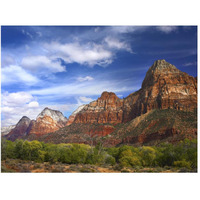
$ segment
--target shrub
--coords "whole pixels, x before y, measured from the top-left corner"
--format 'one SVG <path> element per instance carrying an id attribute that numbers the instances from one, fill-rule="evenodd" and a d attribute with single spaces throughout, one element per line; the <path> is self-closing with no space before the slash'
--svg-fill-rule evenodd
<path id="1" fill-rule="evenodd" d="M 176 167 L 180 168 L 184 168 L 191 169 L 191 163 L 185 160 L 181 160 L 179 161 L 174 161 L 173 165 Z"/>
<path id="2" fill-rule="evenodd" d="M 115 158 L 111 156 L 107 156 L 105 160 L 105 163 L 113 166 L 114 164 L 115 166 L 116 162 Z"/>

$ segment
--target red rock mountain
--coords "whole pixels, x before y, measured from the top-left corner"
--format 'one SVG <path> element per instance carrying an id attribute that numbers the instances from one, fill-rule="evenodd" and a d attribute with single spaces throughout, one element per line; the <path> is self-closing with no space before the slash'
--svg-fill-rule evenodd
<path id="1" fill-rule="evenodd" d="M 101 96 L 95 101 L 80 107 L 70 116 L 68 121 L 59 111 L 55 111 L 47 108 L 39 115 L 36 120 L 29 121 L 23 128 L 15 127 L 8 135 L 10 139 L 16 138 L 17 134 L 21 137 L 33 139 L 37 136 L 42 136 L 39 139 L 46 142 L 50 141 L 58 143 L 63 142 L 68 142 L 87 143 L 89 137 L 97 136 L 99 137 L 108 135 L 107 145 L 116 145 L 122 143 L 143 143 L 155 140 L 171 137 L 176 138 L 177 141 L 186 137 L 196 137 L 197 132 L 196 123 L 196 115 L 194 111 L 197 107 L 197 79 L 179 70 L 173 65 L 163 60 L 158 60 L 149 68 L 143 81 L 141 89 L 131 94 L 127 97 L 123 99 L 118 98 L 113 92 L 103 92 Z M 175 141 L 173 138 L 171 141 Z"/>
<path id="2" fill-rule="evenodd" d="M 189 111 L 194 110 L 197 106 L 197 82 L 195 78 L 179 70 L 173 65 L 169 63 L 164 60 L 159 60 L 154 62 L 154 63 L 147 72 L 144 80 L 142 84 L 142 88 L 138 91 L 131 94 L 123 100 L 118 98 L 114 93 L 110 92 L 103 92 L 101 97 L 87 105 L 73 116 L 74 120 L 73 123 L 110 123 L 115 124 L 129 121 L 142 114 L 146 113 L 151 110 L 156 109 L 173 109 Z"/>

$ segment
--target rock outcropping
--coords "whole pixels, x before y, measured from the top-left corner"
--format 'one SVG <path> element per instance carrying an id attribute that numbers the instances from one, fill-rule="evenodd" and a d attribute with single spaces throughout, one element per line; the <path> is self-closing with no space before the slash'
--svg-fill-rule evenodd
<path id="1" fill-rule="evenodd" d="M 113 123 L 111 124 L 124 123 L 130 121 L 136 117 L 148 112 L 154 109 L 174 109 L 179 110 L 190 111 L 194 110 L 197 106 L 197 81 L 194 77 L 190 76 L 186 73 L 180 71 L 173 65 L 169 63 L 164 60 L 159 60 L 154 62 L 154 63 L 147 72 L 144 80 L 142 84 L 142 88 L 138 91 L 131 94 L 123 100 L 118 98 L 114 93 L 110 92 L 103 92 L 101 96 L 98 100 L 94 101 L 89 104 L 84 106 L 84 108 L 77 113 L 74 119 L 74 123 Z"/>
<path id="2" fill-rule="evenodd" d="M 114 93 L 110 92 L 103 92 L 100 98 L 97 99 L 97 100 L 90 103 L 84 106 L 84 108 L 77 113 L 76 114 L 74 121 L 74 123 L 121 123 L 123 120 L 123 100 L 119 99 Z"/>

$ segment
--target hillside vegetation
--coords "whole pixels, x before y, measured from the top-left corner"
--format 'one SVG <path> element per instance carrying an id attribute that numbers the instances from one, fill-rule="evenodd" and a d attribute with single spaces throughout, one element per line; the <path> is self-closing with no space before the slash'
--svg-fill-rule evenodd
<path id="1" fill-rule="evenodd" d="M 182 141 L 175 145 L 166 143 L 161 144 L 158 146 L 148 146 L 136 147 L 125 145 L 118 147 L 105 148 L 102 144 L 103 143 L 99 143 L 95 146 L 91 146 L 83 144 L 55 144 L 45 143 L 37 141 L 31 141 L 17 140 L 14 142 L 8 140 L 2 139 L 2 146 L 1 144 L 2 152 L 2 172 L 6 172 L 6 166 L 9 167 L 9 159 L 20 160 L 24 162 L 29 161 L 33 161 L 37 163 L 48 163 L 51 165 L 61 163 L 67 165 L 77 165 L 106 166 L 111 166 L 113 170 L 122 171 L 130 169 L 133 170 L 133 169 L 137 170 L 145 168 L 156 168 L 171 167 L 186 172 L 197 172 L 197 140 L 190 140 L 186 139 Z M 59 172 L 59 167 L 56 171 Z"/>

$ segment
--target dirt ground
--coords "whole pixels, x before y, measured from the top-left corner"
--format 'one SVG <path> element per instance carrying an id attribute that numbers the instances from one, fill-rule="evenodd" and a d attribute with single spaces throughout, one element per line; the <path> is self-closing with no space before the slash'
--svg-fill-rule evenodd
<path id="1" fill-rule="evenodd" d="M 158 168 L 120 168 L 119 165 L 112 166 L 106 165 L 101 166 L 85 164 L 70 164 L 56 163 L 52 164 L 47 162 L 41 163 L 37 163 L 33 161 L 27 161 L 16 159 L 8 159 L 1 162 L 1 172 L 4 173 L 12 173 L 10 172 L 19 173 L 123 173 L 121 172 L 128 173 L 152 173 L 150 172 L 159 173 L 169 173 L 186 172 L 190 172 L 186 169 L 179 169 L 166 167 L 164 168 L 156 167 Z"/>

